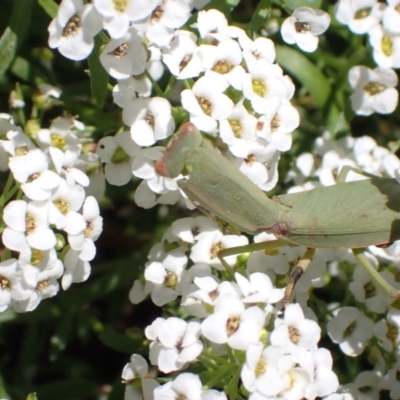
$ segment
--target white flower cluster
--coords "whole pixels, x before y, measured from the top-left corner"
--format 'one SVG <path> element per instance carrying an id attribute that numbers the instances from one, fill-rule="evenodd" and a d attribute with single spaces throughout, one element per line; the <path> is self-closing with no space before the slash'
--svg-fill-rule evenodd
<path id="1" fill-rule="evenodd" d="M 335 6 L 335 16 L 340 23 L 347 25 L 354 34 L 368 34 L 369 42 L 373 52 L 373 58 L 378 67 L 372 70 L 364 66 L 355 66 L 349 70 L 349 82 L 354 91 L 350 98 L 353 110 L 358 114 L 367 116 L 374 113 L 389 114 L 395 110 L 398 102 L 398 92 L 396 88 L 398 81 L 397 75 L 392 69 L 400 69 L 400 14 L 398 10 L 399 0 L 387 0 L 387 4 L 373 0 L 340 0 Z"/>
<path id="2" fill-rule="evenodd" d="M 223 356 L 228 348 L 236 354 L 235 359 L 242 383 L 252 399 L 280 398 L 285 399 L 311 399 L 330 394 L 338 389 L 338 379 L 332 371 L 332 358 L 328 350 L 317 347 L 321 330 L 316 322 L 306 318 L 299 304 L 291 304 L 286 308 L 284 315 L 280 315 L 281 301 L 284 295 L 284 289 L 274 287 L 276 276 L 271 267 L 276 261 L 266 263 L 264 259 L 250 262 L 246 277 L 237 271 L 229 280 L 217 256 L 219 249 L 248 244 L 247 237 L 234 235 L 223 235 L 214 222 L 205 217 L 178 219 L 164 236 L 164 243 L 157 244 L 150 253 L 144 274 L 145 282 L 135 281 L 130 294 L 131 301 L 136 304 L 150 294 L 155 305 L 162 306 L 180 297 L 181 306 L 193 319 L 188 321 L 175 317 L 156 319 L 145 331 L 146 337 L 151 341 L 149 358 L 152 364 L 165 373 L 181 370 L 197 360 L 204 361 L 216 354 Z M 232 268 L 238 261 L 237 256 L 227 256 L 226 261 Z M 163 251 L 165 242 L 175 244 L 176 248 L 167 252 Z M 308 281 L 310 287 L 312 276 L 306 274 L 300 287 L 305 287 L 304 281 Z M 168 390 L 163 386 L 155 391 L 155 399 L 159 390 Z M 212 354 L 206 350 L 211 343 Z M 317 258 L 315 264 L 322 264 Z"/>
<path id="3" fill-rule="evenodd" d="M 328 321 L 327 329 L 332 341 L 338 344 L 343 353 L 352 357 L 362 354 L 372 341 L 382 354 L 391 354 L 393 358 L 390 364 L 384 358 L 378 357 L 373 371 L 365 371 L 359 374 L 354 383 L 346 385 L 342 388 L 344 398 L 353 399 L 363 398 L 367 394 L 370 399 L 380 399 L 380 390 L 389 390 L 391 399 L 399 399 L 400 389 L 395 374 L 399 371 L 400 359 L 398 348 L 400 341 L 400 314 L 398 302 L 383 292 L 361 266 L 356 266 L 348 288 L 356 300 L 363 305 L 364 312 L 354 307 L 342 307 L 332 304 L 333 318 Z M 400 179 L 400 159 L 387 149 L 380 146 L 369 136 L 355 138 L 347 137 L 333 142 L 327 132 L 315 141 L 315 153 L 304 153 L 296 159 L 296 170 L 289 173 L 288 179 L 292 179 L 298 184 L 290 189 L 292 193 L 322 186 L 334 185 L 342 168 L 347 166 L 351 168 L 346 180 L 368 179 L 356 171 L 363 171 L 373 175 Z M 377 268 L 381 264 L 387 264 L 381 274 L 383 278 L 396 288 L 400 288 L 396 278 L 400 264 L 399 244 L 396 242 L 387 248 L 370 246 L 366 254 L 370 262 Z M 330 275 L 343 279 L 345 285 L 350 281 L 336 268 L 340 261 L 354 262 L 350 250 L 335 250 L 335 254 L 330 250 L 317 249 L 317 255 L 330 262 Z M 336 399 L 334 394 L 326 399 L 332 400 Z"/>
<path id="4" fill-rule="evenodd" d="M 39 129 L 35 135 L 35 143 L 17 127 L 4 119 L 0 119 L 0 148 L 1 170 L 11 170 L 9 182 L 12 182 L 11 175 L 16 182 L 13 193 L 11 185 L 7 186 L 2 195 L 3 205 L 2 219 L 6 226 L 2 234 L 2 242 L 6 248 L 19 254 L 18 259 L 11 258 L 0 263 L 0 312 L 12 307 L 19 312 L 31 311 L 37 307 L 41 300 L 56 295 L 59 289 L 58 279 L 60 278 L 64 291 L 73 283 L 85 281 L 90 273 L 90 261 L 94 258 L 96 251 L 94 243 L 102 232 L 102 219 L 99 215 L 98 203 L 93 196 L 86 197 L 84 188 L 89 185 L 89 177 L 81 169 L 88 161 L 82 153 L 83 142 L 79 131 L 84 130 L 82 124 L 72 118 L 63 117 L 54 120 L 49 129 Z M 64 247 L 65 241 L 62 232 L 68 237 L 69 247 Z M 17 200 L 10 200 L 18 189 L 20 190 Z"/>
<path id="5" fill-rule="evenodd" d="M 102 51 L 100 59 L 104 67 L 118 82 L 113 91 L 114 102 L 123 109 L 123 120 L 130 130 L 111 137 L 104 138 L 99 142 L 98 153 L 105 164 L 106 178 L 110 184 L 124 185 L 134 176 L 143 180 L 136 191 L 135 200 L 142 207 L 148 208 L 158 204 L 174 204 L 181 196 L 176 181 L 161 177 L 154 171 L 154 162 L 161 154 L 163 147 L 146 148 L 169 137 L 176 128 L 170 103 L 162 97 L 150 97 L 152 85 L 160 78 L 166 66 L 177 80 L 197 79 L 191 87 L 181 91 L 181 102 L 183 110 L 198 129 L 214 136 L 218 133 L 230 152 L 230 156 L 239 169 L 264 190 L 271 190 L 277 182 L 277 164 L 280 152 L 289 150 L 292 142 L 291 133 L 299 126 L 299 113 L 289 102 L 294 93 L 294 85 L 275 62 L 275 50 L 273 42 L 267 38 L 250 39 L 243 30 L 229 25 L 224 15 L 216 10 L 199 12 L 197 22 L 194 26 L 198 34 L 176 29 L 189 18 L 190 6 L 184 1 L 147 2 L 145 6 L 134 0 L 117 3 L 105 0 L 83 5 L 78 1 L 64 0 L 60 6 L 58 16 L 50 26 L 59 26 L 58 32 L 68 49 L 72 48 L 67 40 L 75 41 L 80 37 L 74 29 L 84 32 L 85 14 L 93 13 L 112 37 Z M 63 52 L 63 45 L 58 42 L 60 52 L 71 58 L 69 54 Z M 50 29 L 50 44 L 54 34 Z M 146 68 L 148 76 L 142 76 Z"/>

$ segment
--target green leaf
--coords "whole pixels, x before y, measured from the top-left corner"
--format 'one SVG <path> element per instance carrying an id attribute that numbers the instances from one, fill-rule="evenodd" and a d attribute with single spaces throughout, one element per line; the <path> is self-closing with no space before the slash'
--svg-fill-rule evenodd
<path id="1" fill-rule="evenodd" d="M 109 76 L 101 64 L 99 59 L 101 46 L 105 43 L 99 34 L 95 38 L 95 45 L 93 50 L 88 59 L 90 74 L 91 90 L 94 97 L 99 107 L 103 105 L 106 96 Z"/>
<path id="2" fill-rule="evenodd" d="M 269 13 L 271 0 L 261 0 L 259 3 L 253 16 L 250 25 L 250 32 L 253 33 L 259 31 L 259 30 L 263 25 Z"/>
<path id="3" fill-rule="evenodd" d="M 303 7 L 307 7 L 315 9 L 321 9 L 322 1 L 323 0 L 284 0 L 284 4 L 291 10 L 295 10 L 296 8 Z"/>
<path id="4" fill-rule="evenodd" d="M 74 378 L 70 378 L 70 379 L 63 381 L 56 382 L 49 384 L 35 387 L 38 399 L 47 399 L 70 400 L 93 398 L 94 394 L 98 390 L 98 386 L 92 381 L 85 379 Z"/>
<path id="5" fill-rule="evenodd" d="M 44 10 L 52 19 L 56 17 L 57 16 L 58 8 L 57 2 L 56 4 L 54 0 L 38 0 L 38 3 Z"/>
<path id="6" fill-rule="evenodd" d="M 277 56 L 277 61 L 289 74 L 297 79 L 308 91 L 313 98 L 318 107 L 323 108 L 328 100 L 330 93 L 330 83 L 320 69 L 315 65 L 305 56 L 296 50 L 285 46 L 276 46 Z"/>
<path id="7" fill-rule="evenodd" d="M 65 314 L 58 325 L 55 333 L 51 338 L 51 347 L 49 356 L 50 360 L 54 361 L 58 356 L 65 348 L 69 338 L 73 329 L 73 322 L 75 314 L 71 310 Z"/>
<path id="8" fill-rule="evenodd" d="M 31 10 L 31 0 L 14 0 L 14 6 L 9 25 L 5 30 L 0 39 L 0 77 L 7 71 L 15 56 L 16 52 L 29 25 Z"/>
<path id="9" fill-rule="evenodd" d="M 137 352 L 141 344 L 141 340 L 139 341 L 135 341 L 125 335 L 120 334 L 111 329 L 107 329 L 99 335 L 99 339 L 107 346 L 115 350 L 123 353 L 130 354 Z"/>

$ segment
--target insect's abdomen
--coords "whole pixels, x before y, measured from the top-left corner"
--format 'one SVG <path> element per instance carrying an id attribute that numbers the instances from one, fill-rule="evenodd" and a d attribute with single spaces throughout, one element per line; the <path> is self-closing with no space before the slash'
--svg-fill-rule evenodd
<path id="1" fill-rule="evenodd" d="M 279 196 L 273 199 L 282 204 L 292 208 L 286 217 L 279 220 L 286 229 L 282 238 L 286 238 L 293 243 L 309 247 L 336 248 L 355 248 L 389 243 L 400 239 L 400 185 L 395 179 L 389 179 L 375 178 L 366 180 L 343 183 L 332 186 L 314 189 L 310 191 L 287 195 Z"/>

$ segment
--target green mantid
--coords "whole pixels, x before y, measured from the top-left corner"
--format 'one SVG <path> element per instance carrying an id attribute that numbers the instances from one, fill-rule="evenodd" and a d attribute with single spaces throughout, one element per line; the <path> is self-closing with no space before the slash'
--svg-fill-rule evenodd
<path id="1" fill-rule="evenodd" d="M 276 248 L 284 246 L 304 246 L 308 249 L 292 271 L 283 302 L 284 306 L 288 304 L 294 285 L 310 263 L 316 248 L 351 248 L 358 261 L 384 291 L 394 297 L 400 297 L 400 292 L 383 279 L 367 258 L 363 252 L 364 247 L 374 245 L 386 246 L 400 239 L 400 184 L 394 179 L 375 177 L 349 182 L 341 182 L 331 186 L 318 188 L 298 193 L 275 196 L 270 198 L 243 174 L 206 139 L 200 133 L 192 123 L 185 123 L 171 139 L 163 155 L 156 163 L 156 172 L 164 177 L 175 178 L 181 174 L 185 177 L 178 181 L 179 186 L 192 202 L 207 214 L 237 228 L 241 231 L 253 235 L 263 232 L 273 233 L 277 240 L 220 250 L 218 255 L 225 268 L 230 268 L 222 258 L 230 255 L 259 250 Z M 339 182 L 345 175 L 348 170 L 340 173 Z"/>

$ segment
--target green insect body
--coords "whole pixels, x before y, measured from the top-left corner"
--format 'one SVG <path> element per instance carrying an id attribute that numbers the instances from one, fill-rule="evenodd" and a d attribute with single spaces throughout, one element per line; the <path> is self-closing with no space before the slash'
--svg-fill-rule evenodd
<path id="1" fill-rule="evenodd" d="M 173 178 L 183 173 L 189 176 L 179 181 L 179 185 L 189 198 L 211 214 L 247 233 L 254 235 L 261 232 L 269 232 L 291 244 L 305 246 L 311 248 L 360 248 L 372 245 L 383 245 L 400 239 L 400 184 L 394 179 L 375 178 L 357 181 L 340 183 L 333 186 L 318 188 L 308 191 L 269 198 L 228 160 L 216 150 L 208 140 L 203 138 L 193 124 L 187 123 L 175 135 L 168 146 L 164 155 L 156 164 L 156 171 L 161 175 Z"/>

